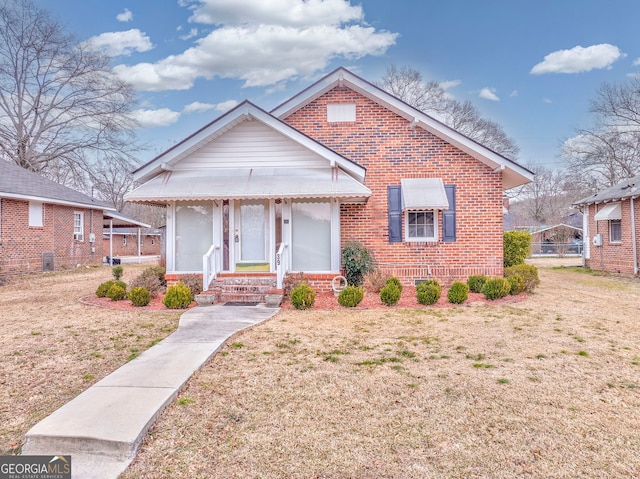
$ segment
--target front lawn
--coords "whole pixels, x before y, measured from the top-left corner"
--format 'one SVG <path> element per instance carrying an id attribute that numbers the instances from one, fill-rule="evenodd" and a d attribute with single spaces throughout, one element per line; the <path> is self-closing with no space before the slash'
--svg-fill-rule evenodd
<path id="1" fill-rule="evenodd" d="M 292 478 L 388 478 L 637 477 L 640 471 L 640 283 L 582 274 L 572 270 L 540 270 L 542 284 L 534 295 L 519 304 L 466 306 L 449 308 L 313 311 L 283 311 L 266 323 L 235 337 L 210 363 L 195 375 L 177 400 L 153 428 L 138 457 L 123 477 Z"/>

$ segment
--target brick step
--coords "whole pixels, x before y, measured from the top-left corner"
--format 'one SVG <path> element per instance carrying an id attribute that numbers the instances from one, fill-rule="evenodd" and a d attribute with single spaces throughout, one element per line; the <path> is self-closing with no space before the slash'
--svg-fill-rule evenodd
<path id="1" fill-rule="evenodd" d="M 255 303 L 265 303 L 265 294 L 242 294 L 224 293 L 220 293 L 220 303 L 232 302 Z"/>
<path id="2" fill-rule="evenodd" d="M 228 293 L 247 294 L 251 293 L 256 294 L 264 294 L 274 287 L 270 285 L 223 285 L 215 288 L 224 293 Z"/>

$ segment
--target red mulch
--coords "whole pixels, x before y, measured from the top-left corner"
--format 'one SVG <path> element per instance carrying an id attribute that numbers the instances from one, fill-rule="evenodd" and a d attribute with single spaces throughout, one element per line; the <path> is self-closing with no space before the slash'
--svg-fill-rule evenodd
<path id="1" fill-rule="evenodd" d="M 94 294 L 86 296 L 80 299 L 83 304 L 87 304 L 121 311 L 134 311 L 138 312 L 142 311 L 151 312 L 157 312 L 162 311 L 166 312 L 185 311 L 183 310 L 173 310 L 166 307 L 163 303 L 164 294 L 160 293 L 152 298 L 150 303 L 144 307 L 137 307 L 132 304 L 130 300 L 126 299 L 118 301 L 113 301 L 108 298 L 99 298 Z M 197 303 L 192 302 L 188 309 L 197 306 Z"/>
<path id="2" fill-rule="evenodd" d="M 405 286 L 397 306 L 391 307 L 387 306 L 381 301 L 378 293 L 371 291 L 366 291 L 363 300 L 355 309 L 382 309 L 405 308 L 409 309 L 430 308 L 448 308 L 458 306 L 466 306 L 486 304 L 496 305 L 517 303 L 527 299 L 528 295 L 524 293 L 492 301 L 486 299 L 483 294 L 470 292 L 467 301 L 460 305 L 453 304 L 449 303 L 444 288 L 440 299 L 436 304 L 427 306 L 418 303 L 416 295 L 415 287 Z M 333 293 L 316 293 L 314 306 L 313 309 L 326 310 L 349 309 L 338 304 L 337 299 Z M 294 309 L 289 301 L 286 301 L 280 306 L 284 309 Z"/>

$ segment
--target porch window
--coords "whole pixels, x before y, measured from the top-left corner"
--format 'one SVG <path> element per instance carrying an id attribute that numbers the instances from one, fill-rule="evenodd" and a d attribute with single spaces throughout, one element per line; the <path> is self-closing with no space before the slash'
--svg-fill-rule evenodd
<path id="1" fill-rule="evenodd" d="M 612 243 L 620 243 L 622 238 L 621 229 L 621 220 L 609 220 L 609 241 Z"/>
<path id="2" fill-rule="evenodd" d="M 311 272 L 331 270 L 331 205 L 328 201 L 293 201 L 292 206 L 291 231 L 292 267 L 293 271 L 302 271 Z"/>
<path id="3" fill-rule="evenodd" d="M 202 258 L 213 243 L 213 207 L 212 202 L 178 202 L 175 209 L 175 271 L 202 271 Z"/>

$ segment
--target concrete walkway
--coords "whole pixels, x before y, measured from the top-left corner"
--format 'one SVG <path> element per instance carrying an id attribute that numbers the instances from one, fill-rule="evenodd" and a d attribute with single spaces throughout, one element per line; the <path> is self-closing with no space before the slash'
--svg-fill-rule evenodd
<path id="1" fill-rule="evenodd" d="M 279 310 L 263 306 L 215 306 L 191 308 L 181 316 L 178 329 L 164 340 L 101 380 L 33 427 L 27 434 L 22 455 L 72 455 L 72 478 L 77 479 L 102 479 L 117 478 L 133 460 L 146 433 L 162 412 L 176 397 L 184 383 L 217 352 L 228 338 L 239 331 L 264 321 L 274 315 Z"/>

